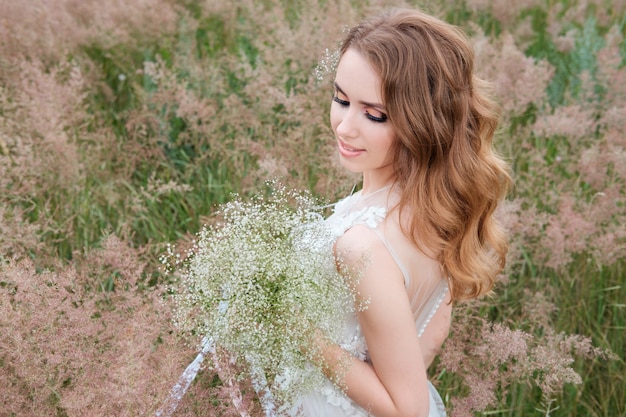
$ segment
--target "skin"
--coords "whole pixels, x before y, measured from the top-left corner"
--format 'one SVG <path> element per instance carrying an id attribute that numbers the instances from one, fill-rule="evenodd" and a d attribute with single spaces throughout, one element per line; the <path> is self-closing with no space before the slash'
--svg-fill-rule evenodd
<path id="1" fill-rule="evenodd" d="M 441 305 L 420 340 L 418 336 L 402 272 L 382 241 L 367 227 L 357 225 L 349 230 L 336 241 L 335 250 L 349 267 L 357 267 L 364 256 L 368 256 L 368 265 L 358 284 L 358 293 L 369 300 L 368 307 L 358 313 L 359 322 L 368 346 L 371 363 L 361 361 L 351 356 L 340 347 L 318 336 L 317 344 L 322 353 L 321 364 L 329 378 L 342 375 L 348 397 L 377 417 L 400 417 L 427 416 L 429 411 L 429 401 L 426 370 L 448 334 L 451 308 L 449 304 Z M 341 58 L 336 73 L 334 98 L 331 108 L 330 121 L 336 137 L 341 163 L 348 170 L 363 174 L 363 194 L 371 193 L 393 182 L 394 178 L 392 145 L 395 139 L 392 127 L 387 121 L 382 98 L 380 77 L 364 57 L 355 50 L 348 49 Z M 425 257 L 432 267 L 437 268 L 435 260 Z M 351 363 L 345 372 L 344 365 L 346 359 Z M 416 274 L 420 271 L 409 271 Z"/>
<path id="2" fill-rule="evenodd" d="M 330 122 L 336 138 L 341 164 L 350 171 L 363 174 L 363 194 L 373 192 L 392 182 L 394 176 L 392 146 L 395 137 L 391 124 L 386 121 L 386 115 L 382 100 L 381 79 L 368 62 L 356 51 L 349 49 L 344 54 L 338 64 L 335 81 L 335 91 L 330 113 Z"/>

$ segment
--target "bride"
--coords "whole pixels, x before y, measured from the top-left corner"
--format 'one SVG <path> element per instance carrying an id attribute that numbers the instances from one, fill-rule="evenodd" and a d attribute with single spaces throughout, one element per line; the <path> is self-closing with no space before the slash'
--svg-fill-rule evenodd
<path id="1" fill-rule="evenodd" d="M 503 233 L 491 215 L 511 183 L 506 164 L 492 151 L 492 140 L 497 122 L 497 107 L 484 95 L 482 82 L 474 76 L 473 53 L 466 37 L 456 28 L 417 10 L 392 10 L 352 28 L 341 45 L 330 117 L 342 166 L 362 175 L 362 190 L 337 203 L 334 214 L 327 220 L 335 238 L 333 252 L 350 268 L 356 268 L 368 259 L 356 287 L 367 307 L 345 318 L 344 338 L 333 342 L 320 335 L 312 342 L 320 353 L 317 362 L 328 378 L 327 385 L 300 398 L 292 414 L 310 417 L 377 416 L 446 416 L 441 398 L 427 379 L 426 370 L 446 338 L 449 329 L 452 303 L 480 296 L 491 290 L 498 272 L 503 268 L 507 245 Z"/>
<path id="2" fill-rule="evenodd" d="M 326 376 L 324 383 L 298 397 L 293 407 L 286 405 L 290 416 L 321 417 L 373 416 L 378 417 L 446 416 L 442 399 L 427 378 L 427 369 L 449 334 L 452 303 L 477 297 L 489 292 L 504 264 L 507 247 L 503 232 L 492 216 L 511 183 L 506 164 L 493 152 L 492 141 L 498 118 L 496 105 L 485 96 L 482 81 L 474 76 L 473 53 L 465 34 L 445 22 L 415 10 L 394 9 L 351 28 L 341 45 L 330 115 L 340 161 L 346 169 L 362 175 L 362 189 L 335 204 L 334 212 L 323 224 L 330 231 L 316 247 L 327 248 L 328 262 L 337 262 L 339 271 L 359 271 L 356 283 L 356 306 L 366 306 L 338 318 L 343 334 L 331 340 L 320 330 L 301 349 Z M 212 352 L 211 338 L 205 338 L 202 351 L 184 372 L 157 416 L 171 416 L 194 377 L 205 355 Z M 266 416 L 278 414 L 271 396 L 262 398 Z"/>

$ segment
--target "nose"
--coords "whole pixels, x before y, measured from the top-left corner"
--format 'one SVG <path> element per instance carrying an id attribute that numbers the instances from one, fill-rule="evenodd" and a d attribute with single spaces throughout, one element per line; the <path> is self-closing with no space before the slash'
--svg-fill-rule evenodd
<path id="1" fill-rule="evenodd" d="M 338 118 L 338 122 L 336 128 L 336 133 L 341 137 L 347 139 L 357 137 L 358 133 L 358 127 L 357 118 L 358 114 L 350 108 L 342 112 L 341 113 Z"/>

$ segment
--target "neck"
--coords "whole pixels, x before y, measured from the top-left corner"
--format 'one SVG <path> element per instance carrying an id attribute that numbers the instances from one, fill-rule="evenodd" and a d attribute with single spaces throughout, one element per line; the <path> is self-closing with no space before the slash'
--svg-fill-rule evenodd
<path id="1" fill-rule="evenodd" d="M 379 172 L 375 173 L 369 172 L 363 172 L 363 181 L 362 194 L 365 195 L 370 194 L 390 185 L 394 182 L 395 176 L 392 170 L 387 170 L 387 172 Z"/>

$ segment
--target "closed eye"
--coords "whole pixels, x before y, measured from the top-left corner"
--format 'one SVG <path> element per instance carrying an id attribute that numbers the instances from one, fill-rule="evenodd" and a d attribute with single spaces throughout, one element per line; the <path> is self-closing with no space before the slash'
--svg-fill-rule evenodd
<path id="1" fill-rule="evenodd" d="M 367 118 L 375 122 L 382 123 L 386 121 L 387 120 L 387 116 L 384 114 L 382 112 L 380 116 L 375 116 L 370 113 L 366 110 L 365 113 Z"/>
<path id="2" fill-rule="evenodd" d="M 364 113 L 368 119 L 374 122 L 381 123 L 386 122 L 387 120 L 387 115 L 383 113 L 380 114 L 380 116 L 375 116 L 375 115 L 371 113 L 366 109 Z M 336 93 L 333 97 L 333 101 L 344 107 L 350 106 L 350 102 L 347 100 L 341 99 Z"/>
<path id="3" fill-rule="evenodd" d="M 364 106 L 363 112 L 368 119 L 374 122 L 382 123 L 387 121 L 387 115 L 379 110 L 377 107 L 369 103 L 362 102 L 361 104 Z M 335 82 L 335 88 L 333 96 L 333 101 L 337 103 L 343 107 L 348 107 L 350 103 L 347 96 Z"/>
<path id="4" fill-rule="evenodd" d="M 339 98 L 338 95 L 334 95 L 333 100 L 342 106 L 347 106 L 350 104 L 349 101 L 345 100 Z"/>

